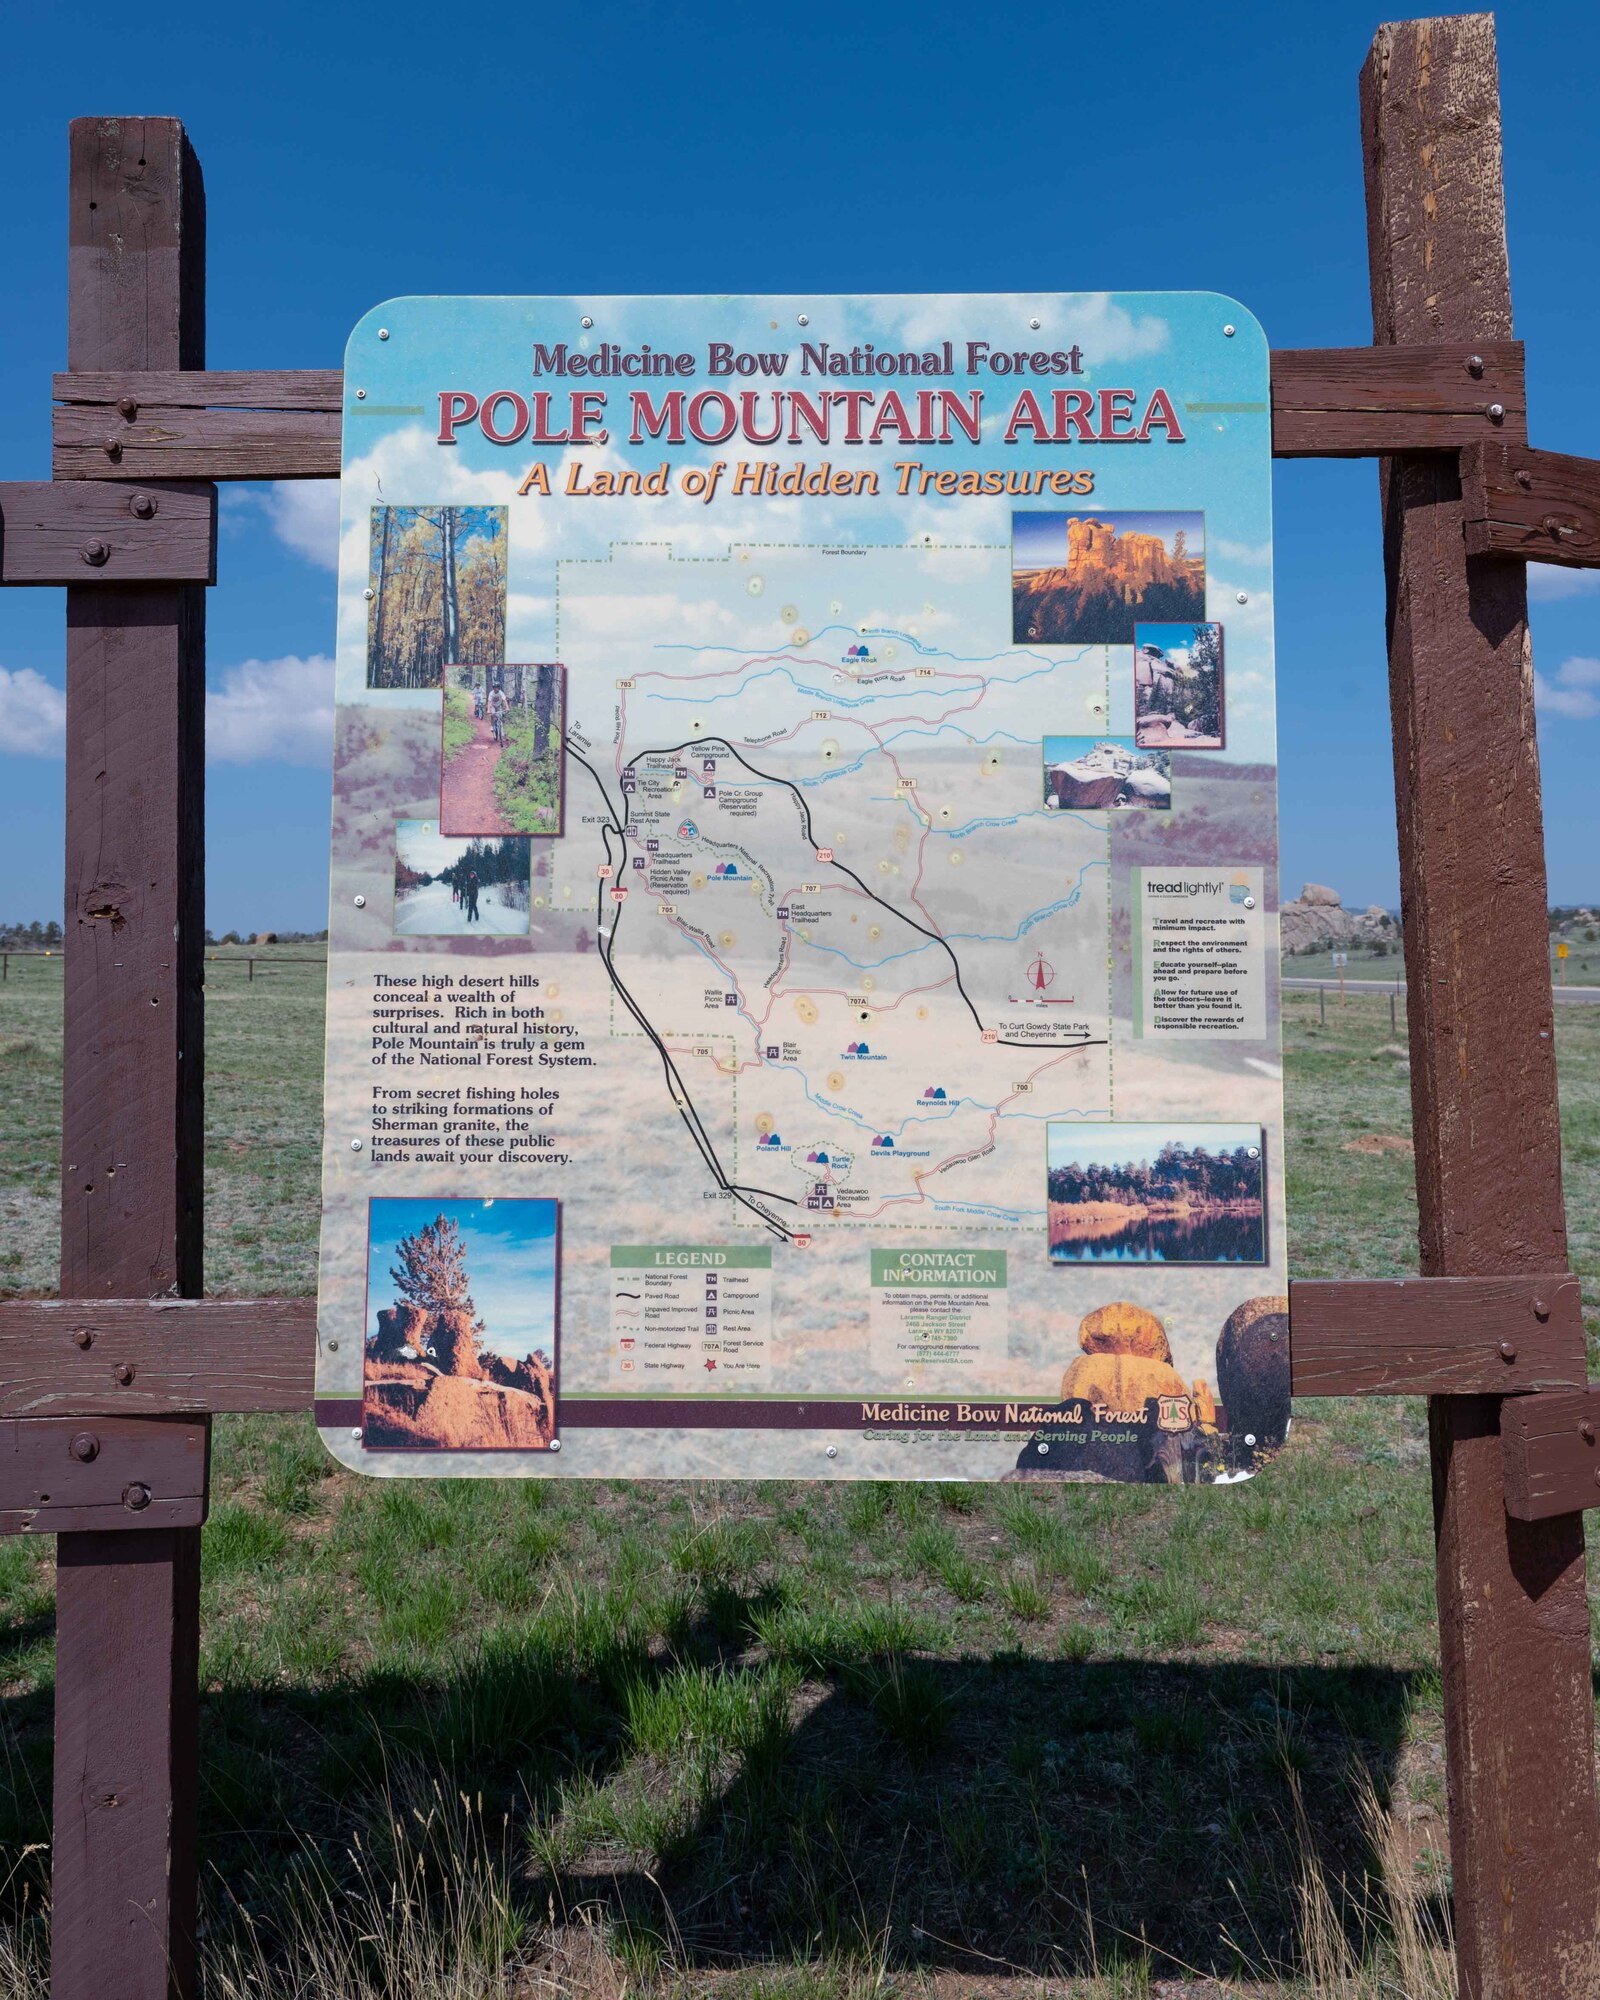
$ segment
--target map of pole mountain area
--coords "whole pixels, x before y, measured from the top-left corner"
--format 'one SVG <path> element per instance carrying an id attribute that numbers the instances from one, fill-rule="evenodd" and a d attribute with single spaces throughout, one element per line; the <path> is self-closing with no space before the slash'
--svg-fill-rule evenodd
<path id="1" fill-rule="evenodd" d="M 356 329 L 348 367 L 380 411 L 346 417 L 318 1423 L 343 1462 L 379 1474 L 887 1477 L 1228 1483 L 1259 1471 L 1288 1431 L 1265 340 L 1239 307 L 1205 294 L 1003 300 L 845 300 L 793 311 L 750 301 L 609 301 L 617 353 L 774 350 L 809 368 L 802 323 L 956 368 L 979 330 L 1044 320 L 1031 342 L 1173 423 L 1136 451 L 1004 431 L 1025 383 L 983 374 L 970 439 L 625 448 L 627 388 L 608 388 L 609 441 L 502 447 L 515 404 L 473 424 L 453 383 L 526 377 L 530 322 L 544 350 L 590 321 L 564 301 L 397 300 Z"/>
<path id="2" fill-rule="evenodd" d="M 693 577 L 709 627 L 738 637 L 712 646 L 684 644 L 667 660 L 638 642 L 605 649 L 626 672 L 572 747 L 579 818 L 592 821 L 610 875 L 593 898 L 612 984 L 611 1031 L 659 1044 L 685 1116 L 678 1163 L 727 1183 L 739 1224 L 789 1236 L 833 1230 L 1040 1228 L 1039 1119 L 1107 1109 L 1110 1101 L 1110 918 L 1106 824 L 1046 809 L 1030 716 L 1053 709 L 1092 721 L 1108 702 L 1103 648 L 1055 661 L 960 652 L 962 606 L 1006 592 L 992 551 L 855 551 L 847 584 L 865 608 L 914 608 L 901 626 L 847 624 L 826 593 L 843 586 L 844 556 L 739 549 L 720 577 L 704 565 Z M 574 661 L 617 590 L 672 589 L 671 562 L 619 558 L 562 603 Z M 777 656 L 761 642 L 768 592 L 812 606 L 820 628 Z M 725 1160 L 694 1136 L 698 1112 L 724 1140 Z M 957 644 L 923 646 L 922 619 Z M 606 905 L 613 883 L 628 890 L 627 903 Z"/>

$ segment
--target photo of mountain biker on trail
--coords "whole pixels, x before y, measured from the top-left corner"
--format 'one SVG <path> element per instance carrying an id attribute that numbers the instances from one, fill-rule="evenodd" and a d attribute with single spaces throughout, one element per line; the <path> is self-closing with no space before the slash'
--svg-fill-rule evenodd
<path id="1" fill-rule="evenodd" d="M 562 831 L 564 674 L 561 665 L 512 663 L 481 665 L 459 663 L 445 668 L 441 747 L 440 830 L 450 836 L 478 836 L 517 834 L 553 835 Z"/>

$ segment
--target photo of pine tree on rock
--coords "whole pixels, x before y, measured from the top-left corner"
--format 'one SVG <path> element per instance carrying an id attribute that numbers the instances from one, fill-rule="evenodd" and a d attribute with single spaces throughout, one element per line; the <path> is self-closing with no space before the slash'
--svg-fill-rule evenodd
<path id="1" fill-rule="evenodd" d="M 559 1222 L 557 1202 L 534 1199 L 373 1198 L 370 1207 L 367 1335 L 364 1354 L 363 1441 L 368 1449 L 548 1450 L 555 1435 Z"/>

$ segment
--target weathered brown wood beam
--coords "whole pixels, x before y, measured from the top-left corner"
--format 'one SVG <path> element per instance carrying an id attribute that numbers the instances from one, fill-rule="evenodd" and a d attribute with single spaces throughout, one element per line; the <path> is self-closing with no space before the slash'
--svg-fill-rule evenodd
<path id="1" fill-rule="evenodd" d="M 1503 1407 L 1500 1427 L 1506 1512 L 1519 1520 L 1536 1521 L 1600 1506 L 1600 1382 L 1578 1389 L 1524 1397 Z"/>
<path id="2" fill-rule="evenodd" d="M 95 1413 L 262 1412 L 307 1410 L 313 1401 L 316 1310 L 315 1299 L 161 1299 L 151 1300 L 0 1299 L 0 1417 Z"/>
<path id="3" fill-rule="evenodd" d="M 55 376 L 55 478 L 142 479 L 183 476 L 216 479 L 337 478 L 344 385 L 339 370 L 74 372 Z M 1526 440 L 1527 421 L 1522 346 L 1513 340 L 1462 344 L 1275 351 L 1271 358 L 1275 456 L 1375 456 L 1392 449 L 1451 451 L 1485 439 Z"/>
<path id="4" fill-rule="evenodd" d="M 151 1300 L 0 1299 L 0 1416 L 296 1411 L 312 1407 L 317 1304 L 312 1299 L 159 1299 Z M 1578 1279 L 1568 1272 L 1542 1277 L 1295 1281 L 1291 1286 L 1293 1388 L 1297 1395 L 1464 1393 L 1524 1394 L 1583 1386 L 1587 1373 Z"/>
<path id="5" fill-rule="evenodd" d="M 1568 1272 L 1541 1277 L 1439 1277 L 1376 1281 L 1294 1281 L 1290 1286 L 1292 1387 L 1296 1396 L 1491 1393 L 1505 1395 L 1579 1386 L 1587 1379 L 1587 1352 L 1578 1279 Z"/>
<path id="6" fill-rule="evenodd" d="M 55 407 L 53 473 L 57 480 L 85 479 L 148 480 L 158 478 L 200 478 L 220 480 L 284 480 L 340 476 L 340 418 L 337 412 L 143 406 L 130 418 L 94 405 L 67 404 Z"/>
<path id="7" fill-rule="evenodd" d="M 1548 903 L 1524 566 L 1467 553 L 1459 464 L 1396 440 L 1380 467 L 1402 910 L 1411 997 L 1408 1014 L 1421 1264 L 1429 1276 L 1521 1277 L 1530 1284 L 1568 1263 L 1548 947 Z M 1517 1399 L 1456 1393 L 1430 1398 L 1430 1432 L 1457 1981 L 1461 2000 L 1591 2000 L 1600 1989 L 1600 1834 L 1583 1519 L 1576 1512 L 1531 1523 L 1506 1515 L 1500 1428 Z M 1380 27 L 1360 80 L 1375 344 L 1512 340 L 1494 16 L 1471 13 Z"/>
<path id="8" fill-rule="evenodd" d="M 159 582 L 214 584 L 215 580 L 217 496 L 211 483 L 137 486 L 87 481 L 0 482 L 0 585 Z"/>
<path id="9" fill-rule="evenodd" d="M 202 1291 L 205 591 L 191 583 L 68 587 L 61 1289 L 68 1298 Z M 125 1532 L 122 1521 L 63 1534 L 58 1542 L 50 1992 L 55 2000 L 189 2000 L 193 1993 L 197 1876 L 199 1532 L 195 1523 Z M 204 366 L 204 195 L 198 163 L 177 119 L 101 117 L 71 123 L 68 358 L 73 370 Z M 151 1431 L 150 1450 L 161 1448 L 164 1425 L 128 1416 Z"/>
<path id="10" fill-rule="evenodd" d="M 1600 460 L 1534 449 L 1511 439 L 1478 443 L 1461 453 L 1461 475 L 1466 543 L 1469 554 L 1506 556 L 1574 567 L 1600 567 Z"/>
<path id="11" fill-rule="evenodd" d="M 1448 451 L 1498 437 L 1526 442 L 1527 417 L 1523 345 L 1515 340 L 1275 351 L 1270 356 L 1274 457 L 1363 457 L 1395 451 Z"/>
<path id="12" fill-rule="evenodd" d="M 102 406 L 130 422 L 143 407 L 207 408 L 339 413 L 343 403 L 343 371 L 338 369 L 228 371 L 154 371 L 147 370 L 59 372 L 53 376 L 52 393 L 58 403 Z"/>
<path id="13" fill-rule="evenodd" d="M 52 1417 L 0 1423 L 0 1534 L 126 1531 L 199 1527 L 206 1518 L 210 1428 L 204 1420 Z"/>

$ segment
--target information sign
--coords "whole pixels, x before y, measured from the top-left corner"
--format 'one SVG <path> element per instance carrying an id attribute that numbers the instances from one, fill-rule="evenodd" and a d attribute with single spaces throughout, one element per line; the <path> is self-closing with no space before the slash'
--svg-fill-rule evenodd
<path id="1" fill-rule="evenodd" d="M 1234 1480 L 1257 1470 L 1286 1435 L 1289 1384 L 1279 1011 L 1268 344 L 1248 311 L 1211 293 L 976 297 L 396 299 L 362 320 L 346 354 L 317 1416 L 330 1450 L 377 1474 Z"/>

